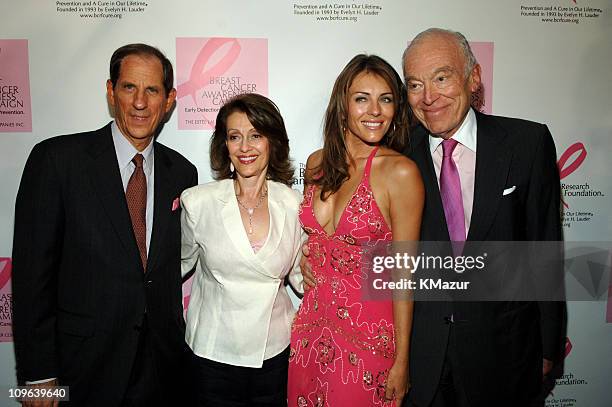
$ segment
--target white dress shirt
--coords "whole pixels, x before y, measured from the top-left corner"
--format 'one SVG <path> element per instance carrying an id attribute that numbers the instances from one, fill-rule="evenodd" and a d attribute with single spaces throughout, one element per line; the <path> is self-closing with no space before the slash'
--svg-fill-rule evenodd
<path id="1" fill-rule="evenodd" d="M 262 247 L 255 253 L 250 243 L 241 218 L 232 179 L 197 186 L 186 190 L 181 194 L 182 262 L 183 275 L 195 268 L 187 318 L 186 341 L 196 355 L 211 360 L 236 366 L 261 368 L 264 360 L 279 354 L 289 345 L 291 325 L 295 311 L 284 285 L 285 276 L 289 275 L 289 281 L 295 289 L 301 292 L 302 277 L 299 268 L 301 247 L 306 238 L 298 219 L 298 214 L 301 194 L 280 183 L 268 181 L 268 204 L 270 224 L 267 238 Z"/>

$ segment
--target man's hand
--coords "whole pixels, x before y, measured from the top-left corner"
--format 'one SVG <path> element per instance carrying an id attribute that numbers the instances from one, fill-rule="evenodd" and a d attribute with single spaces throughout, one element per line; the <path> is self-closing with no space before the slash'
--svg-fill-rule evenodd
<path id="1" fill-rule="evenodd" d="M 303 286 L 305 292 L 312 288 L 316 287 L 316 281 L 312 272 L 312 270 L 308 260 L 309 255 L 310 255 L 307 242 L 302 245 L 302 256 L 300 260 L 300 268 L 304 283 Z"/>
<path id="2" fill-rule="evenodd" d="M 545 358 L 543 360 L 543 379 L 547 379 L 546 378 L 552 370 L 554 364 L 552 361 Z"/>
<path id="3" fill-rule="evenodd" d="M 59 401 L 55 400 L 50 400 L 43 398 L 38 398 L 40 399 L 23 401 L 22 404 L 23 407 L 56 407 L 59 405 Z M 31 384 L 25 387 L 35 389 L 40 389 L 54 387 L 59 385 L 57 379 L 54 379 L 49 381 L 41 383 L 35 384 Z"/>

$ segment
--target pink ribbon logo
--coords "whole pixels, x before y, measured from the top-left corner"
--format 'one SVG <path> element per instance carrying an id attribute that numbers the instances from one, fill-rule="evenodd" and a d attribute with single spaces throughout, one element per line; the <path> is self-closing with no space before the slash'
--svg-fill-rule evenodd
<path id="1" fill-rule="evenodd" d="M 0 290 L 1 290 L 6 286 L 9 281 L 11 277 L 12 266 L 11 259 L 9 258 L 0 258 Z"/>
<path id="2" fill-rule="evenodd" d="M 560 179 L 564 179 L 565 178 L 577 170 L 583 163 L 587 156 L 587 152 L 584 144 L 580 142 L 576 142 L 566 149 L 559 159 L 557 164 L 559 169 Z M 568 163 L 569 159 L 577 153 L 579 153 L 574 159 L 574 160 Z M 570 207 L 562 200 L 563 205 L 567 208 Z"/>
<path id="3" fill-rule="evenodd" d="M 569 338 L 570 337 L 566 337 L 565 347 L 564 354 L 564 358 L 566 358 L 572 350 L 573 346 Z"/>
<path id="4" fill-rule="evenodd" d="M 241 47 L 237 38 L 210 38 L 204 45 L 197 56 L 190 72 L 190 76 L 188 81 L 178 85 L 177 92 L 178 99 L 187 96 L 191 96 L 196 106 L 199 106 L 196 97 L 196 93 L 210 84 L 210 78 L 222 76 L 235 63 L 239 56 L 241 51 Z M 231 45 L 225 54 L 213 65 L 208 67 L 209 63 L 222 47 L 229 42 Z M 203 118 L 206 119 L 206 115 L 202 114 Z"/>

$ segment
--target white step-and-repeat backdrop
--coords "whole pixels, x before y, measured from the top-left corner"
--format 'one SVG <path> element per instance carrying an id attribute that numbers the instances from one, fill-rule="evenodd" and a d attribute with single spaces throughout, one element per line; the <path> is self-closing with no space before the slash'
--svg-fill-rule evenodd
<path id="1" fill-rule="evenodd" d="M 484 90 L 475 101 L 484 112 L 524 118 L 546 123 L 554 136 L 562 179 L 565 235 L 567 241 L 612 241 L 612 165 L 612 2 L 608 0 L 357 0 L 239 0 L 229 1 L 187 0 L 164 1 L 92 0 L 19 0 L 0 3 L 0 245 L 0 389 L 14 385 L 10 279 L 14 202 L 25 160 L 34 144 L 51 136 L 98 128 L 111 120 L 104 92 L 111 52 L 125 43 L 142 42 L 158 46 L 174 63 L 178 98 L 176 107 L 159 140 L 180 152 L 199 167 L 200 182 L 211 181 L 207 149 L 217 110 L 226 98 L 245 91 L 266 94 L 278 104 L 287 123 L 297 178 L 296 188 L 301 188 L 304 164 L 309 153 L 322 145 L 322 119 L 332 85 L 341 68 L 357 53 L 374 53 L 386 58 L 401 73 L 401 54 L 411 37 L 432 25 L 462 31 L 472 43 L 484 71 Z M 602 407 L 612 405 L 612 307 L 609 268 L 593 267 L 588 287 L 596 301 L 570 302 L 565 373 L 547 400 L 549 407 Z M 0 405 L 11 405 L 6 394 L 0 394 Z"/>

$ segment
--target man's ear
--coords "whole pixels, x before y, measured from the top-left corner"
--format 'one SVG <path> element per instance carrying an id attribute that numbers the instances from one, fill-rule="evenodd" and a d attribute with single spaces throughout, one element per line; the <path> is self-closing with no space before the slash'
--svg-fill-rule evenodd
<path id="1" fill-rule="evenodd" d="M 107 96 L 107 98 L 109 105 L 114 106 L 114 91 L 112 82 L 109 78 L 106 82 Z"/>
<path id="2" fill-rule="evenodd" d="M 166 102 L 165 111 L 167 113 L 171 111 L 174 105 L 176 98 L 176 90 L 177 89 L 173 88 L 168 93 Z"/>
<path id="3" fill-rule="evenodd" d="M 472 93 L 476 92 L 479 88 L 481 84 L 481 66 L 477 63 L 472 69 L 472 70 L 469 77 L 470 83 L 470 90 Z"/>

